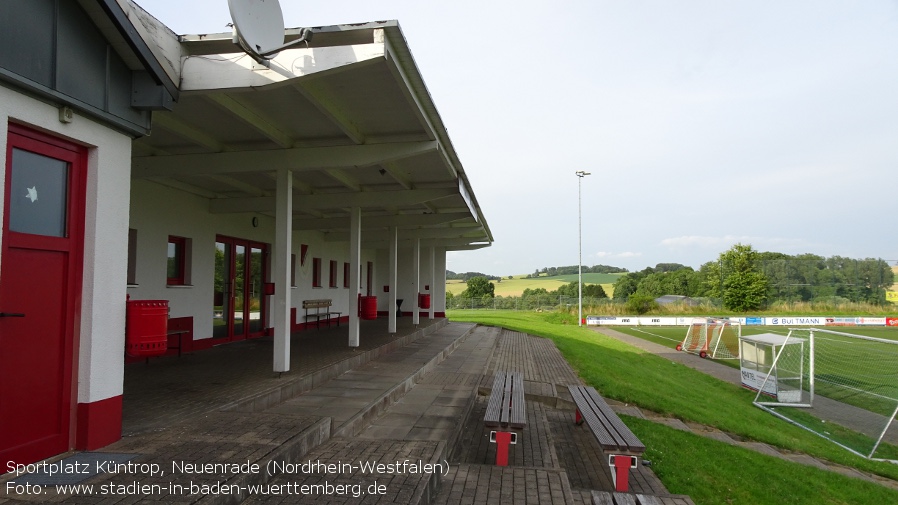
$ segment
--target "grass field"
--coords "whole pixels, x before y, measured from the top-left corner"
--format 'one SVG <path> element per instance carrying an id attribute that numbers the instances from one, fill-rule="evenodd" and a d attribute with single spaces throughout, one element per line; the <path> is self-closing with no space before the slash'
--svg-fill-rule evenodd
<path id="1" fill-rule="evenodd" d="M 492 281 L 495 287 L 495 295 L 500 296 L 521 296 L 525 289 L 534 289 L 543 288 L 549 291 L 553 291 L 564 285 L 577 281 L 577 274 L 559 276 L 531 278 L 527 278 L 523 275 L 516 276 L 512 279 L 505 278 L 500 281 Z M 613 294 L 613 284 L 622 274 L 583 273 L 583 284 L 600 284 L 610 298 Z M 446 290 L 457 296 L 465 290 L 467 286 L 464 281 L 456 280 L 446 280 Z"/>
<path id="2" fill-rule="evenodd" d="M 601 329 L 577 326 L 575 316 L 558 313 L 538 313 L 519 311 L 477 311 L 462 310 L 448 312 L 449 319 L 503 327 L 552 339 L 566 359 L 586 383 L 595 387 L 605 396 L 685 421 L 711 426 L 745 440 L 757 441 L 898 480 L 898 466 L 862 459 L 807 431 L 777 419 L 752 405 L 754 394 L 736 385 L 717 380 L 683 365 L 640 350 L 601 334 Z M 640 419 L 623 416 L 624 420 L 647 446 L 645 458 L 652 461 L 652 468 L 671 493 L 689 494 L 697 505 L 725 504 L 782 505 L 898 503 L 898 492 L 873 483 L 782 460 Z M 676 334 L 653 330 L 675 347 Z"/>

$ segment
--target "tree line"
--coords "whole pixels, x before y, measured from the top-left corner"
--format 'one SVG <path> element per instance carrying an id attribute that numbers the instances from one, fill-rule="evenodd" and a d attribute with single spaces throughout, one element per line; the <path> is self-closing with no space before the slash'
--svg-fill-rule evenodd
<path id="1" fill-rule="evenodd" d="M 812 254 L 790 255 L 780 253 L 755 251 L 751 245 L 736 244 L 713 261 L 706 262 L 697 270 L 679 263 L 660 263 L 637 272 L 629 272 L 625 269 L 603 265 L 583 268 L 586 273 L 626 273 L 614 283 L 613 299 L 635 307 L 650 307 L 656 298 L 666 295 L 678 295 L 696 299 L 710 299 L 718 301 L 728 310 L 747 311 L 763 309 L 775 302 L 858 302 L 882 305 L 886 303 L 886 291 L 894 284 L 894 273 L 885 260 L 871 258 L 857 259 L 835 256 L 828 258 Z M 474 273 L 466 279 L 467 288 L 459 298 L 491 298 L 495 296 L 492 280 L 502 280 L 498 277 Z M 577 282 L 571 282 L 551 292 L 543 288 L 525 289 L 522 296 L 552 296 L 575 297 L 579 295 Z M 538 269 L 528 277 L 564 275 L 577 273 L 577 266 Z M 583 296 L 587 298 L 608 298 L 604 290 L 599 284 L 583 284 Z"/>
<path id="2" fill-rule="evenodd" d="M 534 273 L 526 275 L 526 278 L 536 278 L 542 276 L 554 276 L 579 274 L 578 266 L 574 265 L 573 266 L 551 267 L 545 267 L 541 269 L 536 269 Z M 627 273 L 628 269 L 605 265 L 584 266 L 582 268 L 582 273 Z"/>
<path id="3" fill-rule="evenodd" d="M 624 275 L 614 284 L 613 299 L 625 301 L 635 297 L 639 299 L 652 299 L 665 295 L 673 295 L 720 300 L 725 308 L 736 311 L 760 310 L 775 302 L 851 301 L 881 305 L 886 303 L 886 291 L 894 282 L 894 273 L 883 259 L 854 259 L 837 256 L 826 258 L 813 254 L 789 255 L 781 253 L 755 251 L 751 245 L 736 244 L 730 249 L 720 254 L 717 260 L 704 263 L 698 271 L 682 265 L 665 264 Z"/>

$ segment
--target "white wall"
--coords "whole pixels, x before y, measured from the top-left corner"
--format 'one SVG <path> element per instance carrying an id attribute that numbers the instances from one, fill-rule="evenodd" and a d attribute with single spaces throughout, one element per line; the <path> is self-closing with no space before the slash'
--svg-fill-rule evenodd
<path id="1" fill-rule="evenodd" d="M 132 186 L 131 227 L 137 231 L 136 285 L 127 289 L 133 299 L 158 299 L 169 300 L 171 317 L 194 316 L 194 339 L 212 338 L 212 331 L 214 286 L 213 281 L 216 234 L 265 243 L 274 246 L 274 217 L 252 213 L 226 214 L 212 214 L 208 212 L 208 199 L 145 180 L 134 180 Z M 343 264 L 349 260 L 347 242 L 326 242 L 320 232 L 301 231 L 293 234 L 293 253 L 297 257 L 296 285 L 291 296 L 291 305 L 297 308 L 297 322 L 303 322 L 302 300 L 308 299 L 329 298 L 333 300 L 333 310 L 348 314 L 349 289 L 343 287 Z M 188 259 L 190 273 L 190 286 L 166 286 L 167 245 L 169 234 L 191 239 L 191 255 Z M 315 257 L 322 258 L 321 288 L 312 288 L 312 264 Z M 329 263 L 332 259 L 337 261 L 338 282 L 336 288 L 329 287 Z M 300 265 L 301 244 L 309 245 L 305 265 Z M 362 263 L 374 260 L 374 251 L 362 251 Z M 259 227 L 252 227 L 252 217 L 258 217 Z"/>
<path id="2" fill-rule="evenodd" d="M 88 403 L 122 395 L 125 321 L 125 289 L 127 258 L 127 218 L 129 201 L 131 138 L 77 114 L 70 124 L 60 123 L 57 107 L 0 86 L 0 148 L 5 154 L 9 121 L 19 122 L 89 147 L 88 151 L 82 303 L 80 314 L 80 344 L 78 350 L 78 403 Z M 2 213 L 6 162 L 0 164 L 0 220 Z"/>

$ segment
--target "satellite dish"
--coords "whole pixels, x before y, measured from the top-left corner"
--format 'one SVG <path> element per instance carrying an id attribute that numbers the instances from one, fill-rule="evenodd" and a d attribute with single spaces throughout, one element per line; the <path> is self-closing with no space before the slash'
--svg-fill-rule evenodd
<path id="1" fill-rule="evenodd" d="M 271 59 L 281 50 L 301 42 L 308 42 L 311 38 L 311 31 L 306 28 L 302 29 L 300 38 L 284 45 L 284 23 L 282 11 L 278 0 L 228 0 L 229 9 L 234 27 L 236 42 L 249 54 L 257 59 Z"/>

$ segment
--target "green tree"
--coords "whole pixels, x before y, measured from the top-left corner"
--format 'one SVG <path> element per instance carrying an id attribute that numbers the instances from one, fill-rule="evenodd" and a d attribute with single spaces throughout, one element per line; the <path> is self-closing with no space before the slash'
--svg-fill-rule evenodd
<path id="1" fill-rule="evenodd" d="M 737 311 L 743 311 L 756 310 L 764 307 L 767 301 L 768 280 L 759 268 L 758 261 L 759 253 L 750 246 L 739 243 L 720 255 L 719 263 L 722 271 L 723 304 L 725 308 Z"/>
<path id="2" fill-rule="evenodd" d="M 613 299 L 618 300 L 625 300 L 629 298 L 629 296 L 637 291 L 638 285 L 641 278 L 641 274 L 633 272 L 635 273 L 629 273 L 617 279 L 613 286 Z"/>
<path id="3" fill-rule="evenodd" d="M 480 298 L 487 297 L 491 298 L 495 297 L 495 285 L 485 277 L 481 276 L 477 276 L 470 278 L 467 282 L 467 287 L 460 296 L 467 298 Z"/>
<path id="4" fill-rule="evenodd" d="M 640 315 L 647 313 L 658 308 L 658 304 L 653 297 L 639 294 L 633 294 L 628 299 L 625 305 L 628 312 Z"/>

